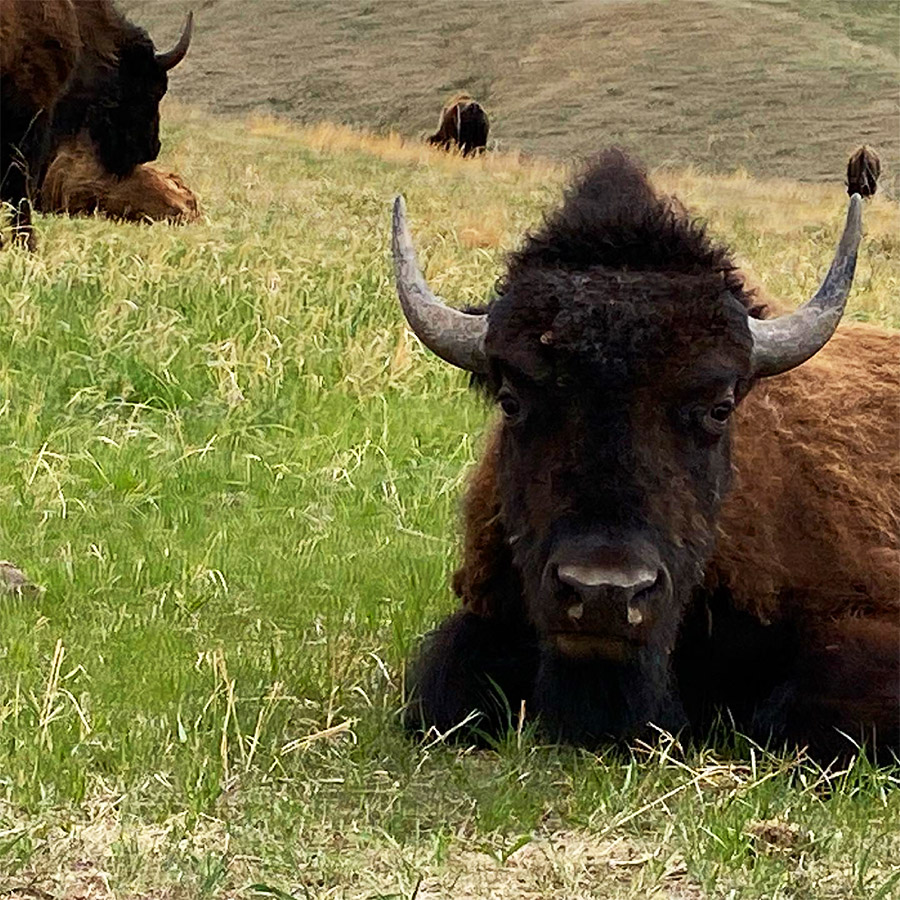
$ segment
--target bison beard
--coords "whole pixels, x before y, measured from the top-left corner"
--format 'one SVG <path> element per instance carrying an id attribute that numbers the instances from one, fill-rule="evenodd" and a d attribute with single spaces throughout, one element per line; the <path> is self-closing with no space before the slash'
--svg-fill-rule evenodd
<path id="1" fill-rule="evenodd" d="M 469 371 L 502 411 L 466 497 L 464 562 L 453 581 L 463 607 L 426 638 L 411 671 L 407 727 L 497 734 L 516 721 L 521 702 L 550 737 L 588 744 L 643 736 L 654 726 L 703 732 L 725 712 L 744 734 L 805 744 L 822 757 L 853 748 L 844 734 L 882 748 L 900 746 L 897 507 L 898 336 L 867 326 L 846 326 L 832 339 L 851 281 L 859 236 L 859 198 L 854 196 L 835 262 L 818 294 L 794 314 L 767 319 L 725 249 L 714 246 L 678 204 L 654 193 L 640 169 L 614 150 L 602 156 L 568 194 L 564 206 L 515 253 L 489 307 L 472 315 L 453 311 L 432 295 L 417 268 L 399 200 L 395 209 L 394 250 L 398 289 L 408 321 L 425 344 L 446 360 Z"/>

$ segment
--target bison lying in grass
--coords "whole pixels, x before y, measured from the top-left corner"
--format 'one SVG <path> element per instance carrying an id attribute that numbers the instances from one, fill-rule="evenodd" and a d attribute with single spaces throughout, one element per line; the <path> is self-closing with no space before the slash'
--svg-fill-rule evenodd
<path id="1" fill-rule="evenodd" d="M 190 43 L 193 18 L 189 15 L 180 38 L 172 49 L 158 54 L 146 32 L 126 19 L 109 0 L 2 0 L 0 7 L 0 199 L 13 205 L 13 239 L 34 248 L 30 206 L 61 143 L 81 133 L 91 141 L 105 171 L 118 176 L 128 175 L 138 164 L 155 159 L 159 151 L 159 102 L 167 91 L 168 72 L 184 58 Z"/>
<path id="2" fill-rule="evenodd" d="M 641 170 L 617 150 L 605 153 L 568 193 L 563 206 L 515 252 L 489 306 L 469 313 L 451 309 L 431 293 L 417 266 L 401 198 L 394 204 L 393 247 L 398 291 L 408 322 L 424 344 L 445 360 L 468 371 L 501 411 L 482 459 L 472 477 L 465 505 L 465 553 L 454 583 L 463 606 L 427 637 L 412 670 L 408 726 L 445 732 L 467 718 L 481 732 L 502 732 L 523 703 L 550 737 L 584 743 L 639 737 L 654 725 L 702 732 L 725 710 L 740 731 L 759 739 L 805 744 L 820 756 L 846 750 L 849 736 L 882 748 L 898 746 L 900 691 L 898 596 L 898 447 L 900 334 L 865 325 L 845 325 L 834 335 L 852 282 L 861 230 L 861 198 L 853 196 L 835 259 L 818 293 L 797 311 L 768 319 L 726 249 L 713 243 L 677 203 L 655 193 Z"/>
<path id="3" fill-rule="evenodd" d="M 200 216 L 197 197 L 177 174 L 163 171 L 150 165 L 139 165 L 124 177 L 115 176 L 106 171 L 97 158 L 90 143 L 82 139 L 70 141 L 62 147 L 48 169 L 40 195 L 39 207 L 42 212 L 76 214 L 102 213 L 110 218 L 132 221 L 152 221 L 191 222 Z"/>

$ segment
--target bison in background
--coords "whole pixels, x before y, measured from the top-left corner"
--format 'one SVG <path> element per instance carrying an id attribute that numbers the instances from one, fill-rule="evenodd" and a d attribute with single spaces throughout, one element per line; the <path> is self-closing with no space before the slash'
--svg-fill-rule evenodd
<path id="1" fill-rule="evenodd" d="M 107 172 L 124 177 L 140 164 L 156 158 L 159 151 L 159 103 L 167 89 L 167 73 L 184 58 L 190 42 L 192 23 L 191 14 L 175 47 L 164 53 L 157 53 L 147 32 L 128 21 L 108 0 L 1 0 L 0 13 L 0 199 L 13 205 L 13 238 L 34 248 L 30 209 L 50 161 L 63 141 L 84 132 L 94 145 L 97 156 Z"/>
<path id="2" fill-rule="evenodd" d="M 850 195 L 857 193 L 864 197 L 871 197 L 877 191 L 877 181 L 880 175 L 881 168 L 879 155 L 871 148 L 863 144 L 850 157 L 847 168 L 847 190 Z"/>
<path id="3" fill-rule="evenodd" d="M 140 222 L 148 221 L 193 222 L 200 216 L 197 198 L 177 174 L 163 171 L 145 164 L 138 165 L 127 176 L 119 177 L 107 172 L 96 157 L 92 144 L 83 138 L 67 142 L 61 147 L 46 173 L 39 200 L 39 210 L 46 213 L 83 214 L 102 213 L 109 218 Z"/>
<path id="4" fill-rule="evenodd" d="M 489 123 L 487 115 L 479 103 L 466 93 L 462 93 L 453 97 L 442 110 L 438 130 L 427 139 L 429 144 L 438 145 L 447 151 L 457 146 L 464 157 L 483 152 L 486 146 L 489 130 Z"/>
<path id="5" fill-rule="evenodd" d="M 688 727 L 701 735 L 723 710 L 746 735 L 806 745 L 822 758 L 852 749 L 845 735 L 879 749 L 900 747 L 900 612 L 898 553 L 900 334 L 866 325 L 846 325 L 834 336 L 852 280 L 861 232 L 861 200 L 854 195 L 833 264 L 817 294 L 796 312 L 768 319 L 726 249 L 713 243 L 676 202 L 655 193 L 643 172 L 620 151 L 609 151 L 569 190 L 563 206 L 513 254 L 490 305 L 472 314 L 449 308 L 432 293 L 418 268 L 400 197 L 394 207 L 393 246 L 398 293 L 411 328 L 437 356 L 470 372 L 501 412 L 465 498 L 465 559 L 453 582 L 463 605 L 426 638 L 412 668 L 407 727 L 447 732 L 477 710 L 470 726 L 496 735 L 522 703 L 551 738 L 589 744 L 648 735 L 650 722 L 672 731 Z"/>

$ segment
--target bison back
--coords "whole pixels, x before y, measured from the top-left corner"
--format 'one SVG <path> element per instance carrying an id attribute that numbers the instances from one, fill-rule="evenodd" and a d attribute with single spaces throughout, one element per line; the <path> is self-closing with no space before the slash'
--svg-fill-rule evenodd
<path id="1" fill-rule="evenodd" d="M 50 110 L 77 63 L 82 46 L 76 13 L 72 0 L 4 0 L 0 5 L 0 76 L 5 114 L 9 103 L 16 103 L 34 110 Z"/>

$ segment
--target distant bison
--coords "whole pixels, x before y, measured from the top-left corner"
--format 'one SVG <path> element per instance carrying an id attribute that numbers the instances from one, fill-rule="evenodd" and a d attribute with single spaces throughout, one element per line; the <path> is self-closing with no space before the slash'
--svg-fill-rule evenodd
<path id="1" fill-rule="evenodd" d="M 31 204 L 58 146 L 68 138 L 86 132 L 106 172 L 120 176 L 127 175 L 139 164 L 157 157 L 159 150 L 159 103 L 167 88 L 167 72 L 182 60 L 190 43 L 192 20 L 190 14 L 178 43 L 166 53 L 156 53 L 148 35 L 118 12 L 109 0 L 1 0 L 0 15 L 0 198 L 13 206 L 13 236 L 33 248 Z"/>
<path id="2" fill-rule="evenodd" d="M 604 153 L 569 192 L 564 203 L 513 255 L 489 305 L 471 313 L 450 308 L 431 292 L 418 267 L 400 197 L 394 205 L 393 248 L 398 294 L 411 328 L 440 358 L 469 371 L 501 414 L 470 484 L 466 504 L 464 561 L 453 582 L 463 606 L 427 637 L 411 671 L 407 726 L 448 732 L 466 719 L 480 734 L 502 732 L 522 704 L 551 738 L 589 744 L 652 734 L 651 725 L 703 734 L 720 713 L 754 738 L 804 744 L 821 757 L 850 748 L 845 734 L 877 748 L 900 748 L 900 566 L 898 562 L 900 471 L 896 426 L 900 418 L 900 333 L 851 323 L 836 331 L 850 290 L 861 233 L 861 199 L 854 195 L 833 263 L 816 295 L 796 311 L 768 319 L 726 249 L 713 243 L 677 202 L 655 193 L 642 171 L 621 152 Z"/>
<path id="3" fill-rule="evenodd" d="M 850 195 L 857 193 L 864 197 L 871 197 L 876 191 L 881 169 L 879 155 L 871 148 L 863 144 L 850 157 L 847 168 L 847 190 Z"/>
<path id="4" fill-rule="evenodd" d="M 121 177 L 109 174 L 98 161 L 91 143 L 83 139 L 69 141 L 62 146 L 48 169 L 40 194 L 39 209 L 43 212 L 78 214 L 102 213 L 110 218 L 134 221 L 165 220 L 184 223 L 196 220 L 200 214 L 196 196 L 175 173 L 165 172 L 145 164 L 137 166 L 127 176 Z"/>
<path id="5" fill-rule="evenodd" d="M 438 145 L 447 150 L 457 146 L 465 157 L 480 152 L 486 147 L 489 130 L 488 117 L 480 104 L 467 94 L 461 93 L 452 98 L 442 111 L 438 130 L 427 139 L 431 145 Z"/>

